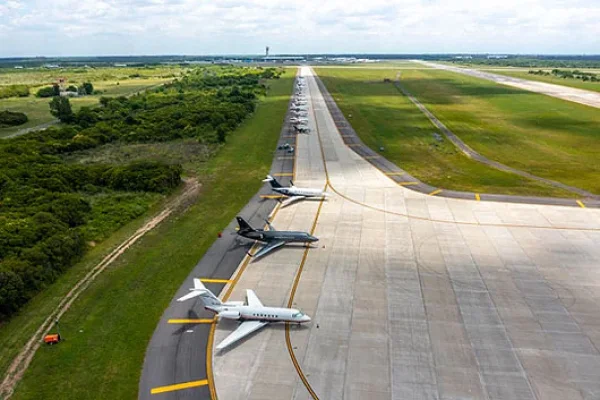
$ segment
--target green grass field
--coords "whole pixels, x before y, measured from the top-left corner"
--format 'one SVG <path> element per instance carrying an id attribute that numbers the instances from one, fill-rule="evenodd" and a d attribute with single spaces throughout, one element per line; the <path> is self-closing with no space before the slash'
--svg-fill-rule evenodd
<path id="1" fill-rule="evenodd" d="M 19 126 L 4 128 L 0 128 L 0 138 L 13 134 L 19 130 L 38 126 L 56 120 L 49 112 L 49 98 L 38 98 L 34 95 L 40 87 L 52 85 L 60 77 L 67 78 L 67 84 L 77 85 L 90 80 L 96 90 L 100 90 L 102 94 L 69 99 L 75 112 L 82 106 L 90 106 L 98 103 L 99 98 L 103 96 L 126 96 L 164 83 L 183 73 L 184 69 L 179 67 L 135 68 L 130 67 L 126 68 L 101 68 L 95 69 L 69 68 L 58 70 L 37 69 L 29 70 L 0 70 L 0 85 L 23 84 L 30 85 L 30 97 L 0 99 L 0 111 L 5 109 L 25 113 L 29 119 L 27 123 Z"/>
<path id="2" fill-rule="evenodd" d="M 600 152 L 600 139 L 597 128 L 600 123 L 600 110 L 547 96 L 496 84 L 488 81 L 439 70 L 411 70 L 402 73 L 402 84 L 451 130 L 475 150 L 489 158 L 518 169 L 584 189 L 600 195 L 600 164 L 597 159 Z"/>
<path id="3" fill-rule="evenodd" d="M 279 80 L 271 81 L 269 95 L 261 101 L 254 115 L 228 137 L 228 142 L 215 157 L 204 163 L 198 163 L 194 168 L 203 186 L 200 199 L 183 214 L 172 218 L 158 227 L 124 254 L 121 259 L 95 281 L 61 320 L 61 331 L 67 340 L 57 346 L 40 348 L 23 380 L 18 386 L 13 399 L 136 399 L 143 360 L 147 344 L 164 310 L 182 281 L 223 229 L 262 184 L 261 180 L 269 170 L 292 88 L 293 71 L 289 71 Z M 73 268 L 59 279 L 56 284 L 38 296 L 16 317 L 0 329 L 0 345 L 3 349 L 0 361 L 0 371 L 4 371 L 10 359 L 54 304 L 80 276 L 137 226 L 137 222 L 126 227 L 88 254 L 85 261 Z"/>
<path id="4" fill-rule="evenodd" d="M 381 154 L 426 183 L 446 189 L 470 191 L 480 193 L 492 193 L 570 197 L 571 194 L 521 177 L 494 169 L 474 161 L 465 156 L 440 134 L 437 139 L 433 133 L 439 133 L 437 129 L 417 107 L 398 91 L 392 83 L 384 83 L 383 78 L 396 79 L 396 71 L 347 69 L 322 69 L 316 68 L 317 72 L 346 116 L 353 115 L 349 120 L 365 144 L 376 150 L 382 146 L 386 149 Z M 413 73 L 402 69 L 401 77 Z"/>

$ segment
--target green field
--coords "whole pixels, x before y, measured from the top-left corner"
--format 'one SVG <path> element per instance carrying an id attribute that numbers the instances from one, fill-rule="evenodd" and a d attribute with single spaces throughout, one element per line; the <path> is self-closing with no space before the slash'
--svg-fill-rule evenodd
<path id="1" fill-rule="evenodd" d="M 20 70 L 0 69 L 0 85 L 25 84 L 30 86 L 30 96 L 23 98 L 14 97 L 0 100 L 0 110 L 8 110 L 25 113 L 29 119 L 27 123 L 19 126 L 4 128 L 0 128 L 0 138 L 11 135 L 23 129 L 39 126 L 55 120 L 49 111 L 50 98 L 38 98 L 34 95 L 40 87 L 49 86 L 60 77 L 66 78 L 67 85 L 72 84 L 76 85 L 89 81 L 94 85 L 94 89 L 103 92 L 100 94 L 70 99 L 75 112 L 82 106 L 90 106 L 98 103 L 99 98 L 103 96 L 111 96 L 130 95 L 135 93 L 171 80 L 175 77 L 181 75 L 185 70 L 179 67 L 146 67 L 134 68 L 116 67 L 111 68 L 86 69 L 82 68 L 68 68 L 57 70 L 50 70 L 39 68 L 24 71 Z"/>
<path id="2" fill-rule="evenodd" d="M 571 79 L 569 78 L 565 79 L 555 76 L 546 76 L 533 74 L 529 74 L 528 71 L 495 70 L 490 70 L 489 72 L 501 75 L 509 76 L 529 80 L 550 83 L 560 85 L 593 91 L 600 92 L 600 82 L 583 81 L 579 79 Z M 581 69 L 581 71 L 600 74 L 598 70 Z M 483 68 L 481 69 L 485 71 L 487 69 Z M 549 72 L 551 70 L 545 70 Z"/>
<path id="3" fill-rule="evenodd" d="M 383 78 L 396 79 L 396 71 L 356 69 L 322 69 L 316 68 L 317 72 L 346 116 L 352 115 L 348 119 L 363 141 L 370 147 L 376 150 L 383 146 L 385 150 L 381 154 L 421 180 L 434 186 L 446 189 L 470 191 L 480 193 L 493 193 L 568 197 L 572 194 L 521 177 L 494 169 L 474 161 L 465 156 L 440 134 L 437 139 L 433 133 L 439 133 L 423 113 L 391 83 L 384 83 Z M 401 74 L 402 80 L 418 71 L 402 70 Z"/>
<path id="4" fill-rule="evenodd" d="M 95 281 L 61 320 L 61 332 L 67 340 L 57 346 L 40 348 L 22 382 L 18 386 L 13 399 L 131 399 L 137 397 L 138 383 L 146 347 L 160 317 L 180 284 L 217 236 L 262 184 L 261 180 L 269 169 L 292 87 L 293 71 L 289 71 L 281 79 L 271 81 L 269 95 L 261 101 L 254 115 L 228 137 L 228 142 L 214 158 L 188 167 L 196 173 L 203 186 L 200 199 L 183 214 L 172 218 L 158 227 L 124 254 L 121 259 Z M 0 329 L 0 344 L 3 348 L 0 371 L 4 371 L 9 361 L 56 302 L 80 276 L 129 233 L 141 224 L 139 220 L 127 226 L 87 255 L 84 261 L 68 271 L 50 288 L 35 298 L 14 318 Z"/>

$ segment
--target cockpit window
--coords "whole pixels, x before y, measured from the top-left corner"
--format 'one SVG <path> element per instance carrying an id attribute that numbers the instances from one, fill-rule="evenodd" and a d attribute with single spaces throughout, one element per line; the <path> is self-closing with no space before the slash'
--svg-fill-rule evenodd
<path id="1" fill-rule="evenodd" d="M 292 318 L 299 318 L 305 315 L 304 314 L 304 313 L 300 311 L 297 312 L 293 314 L 292 313 Z"/>

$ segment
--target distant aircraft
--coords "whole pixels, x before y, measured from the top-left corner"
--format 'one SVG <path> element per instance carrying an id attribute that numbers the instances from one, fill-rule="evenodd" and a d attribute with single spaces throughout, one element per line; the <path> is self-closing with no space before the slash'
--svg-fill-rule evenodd
<path id="1" fill-rule="evenodd" d="M 300 324 L 310 322 L 311 318 L 297 309 L 273 307 L 265 307 L 252 290 L 246 290 L 246 302 L 238 301 L 227 302 L 223 303 L 209 290 L 205 287 L 199 279 L 194 279 L 194 288 L 190 289 L 190 292 L 176 301 L 182 302 L 199 296 L 206 309 L 214 313 L 220 318 L 236 320 L 241 321 L 237 328 L 220 343 L 216 347 L 217 350 L 221 350 L 249 335 L 272 322 L 287 322 Z"/>
<path id="2" fill-rule="evenodd" d="M 321 197 L 321 198 L 329 196 L 330 194 L 320 189 L 308 188 L 301 188 L 297 187 L 290 181 L 291 186 L 287 187 L 282 186 L 275 178 L 268 174 L 266 178 L 262 182 L 268 182 L 271 186 L 272 190 L 289 198 L 282 202 L 282 206 L 286 206 L 294 202 L 307 198 Z"/>
<path id="3" fill-rule="evenodd" d="M 284 245 L 287 243 L 311 243 L 320 240 L 306 232 L 294 231 L 278 231 L 266 220 L 270 230 L 258 229 L 253 229 L 241 216 L 236 216 L 239 227 L 237 234 L 243 237 L 261 242 L 265 244 L 258 252 L 250 256 L 257 258 L 259 258 Z"/>

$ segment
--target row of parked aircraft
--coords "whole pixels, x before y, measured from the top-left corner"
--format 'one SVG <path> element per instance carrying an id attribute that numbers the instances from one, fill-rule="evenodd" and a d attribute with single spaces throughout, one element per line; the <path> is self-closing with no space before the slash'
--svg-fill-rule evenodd
<path id="1" fill-rule="evenodd" d="M 222 350 L 273 322 L 283 322 L 300 324 L 310 322 L 311 318 L 298 309 L 264 306 L 255 293 L 251 290 L 246 290 L 246 301 L 237 301 L 223 302 L 209 290 L 203 284 L 199 279 L 194 279 L 194 286 L 189 293 L 176 300 L 182 302 L 198 297 L 202 301 L 204 308 L 214 313 L 218 319 L 228 319 L 240 321 L 238 327 L 216 346 L 216 350 Z M 260 250 L 251 256 L 255 258 L 259 258 L 288 243 L 313 243 L 319 239 L 307 232 L 297 231 L 280 231 L 275 229 L 270 222 L 266 221 L 268 229 L 260 229 L 254 228 L 245 220 L 241 216 L 237 216 L 238 227 L 237 235 L 263 244 Z M 291 180 L 289 186 L 283 186 L 274 176 L 269 175 L 262 181 L 270 184 L 272 191 L 286 198 L 281 202 L 283 207 L 307 198 L 326 198 L 329 194 L 321 189 L 296 187 Z M 305 126 L 308 130 L 308 102 L 301 98 L 296 98 L 292 105 L 292 112 L 296 115 L 292 119 L 292 123 L 300 127 Z M 299 77 L 297 84 L 297 89 L 302 95 L 305 85 L 304 78 Z"/>
<path id="2" fill-rule="evenodd" d="M 309 133 L 310 129 L 308 126 L 308 101 L 306 98 L 306 83 L 303 77 L 298 77 L 295 92 L 290 109 L 292 116 L 290 121 L 296 133 Z"/>

